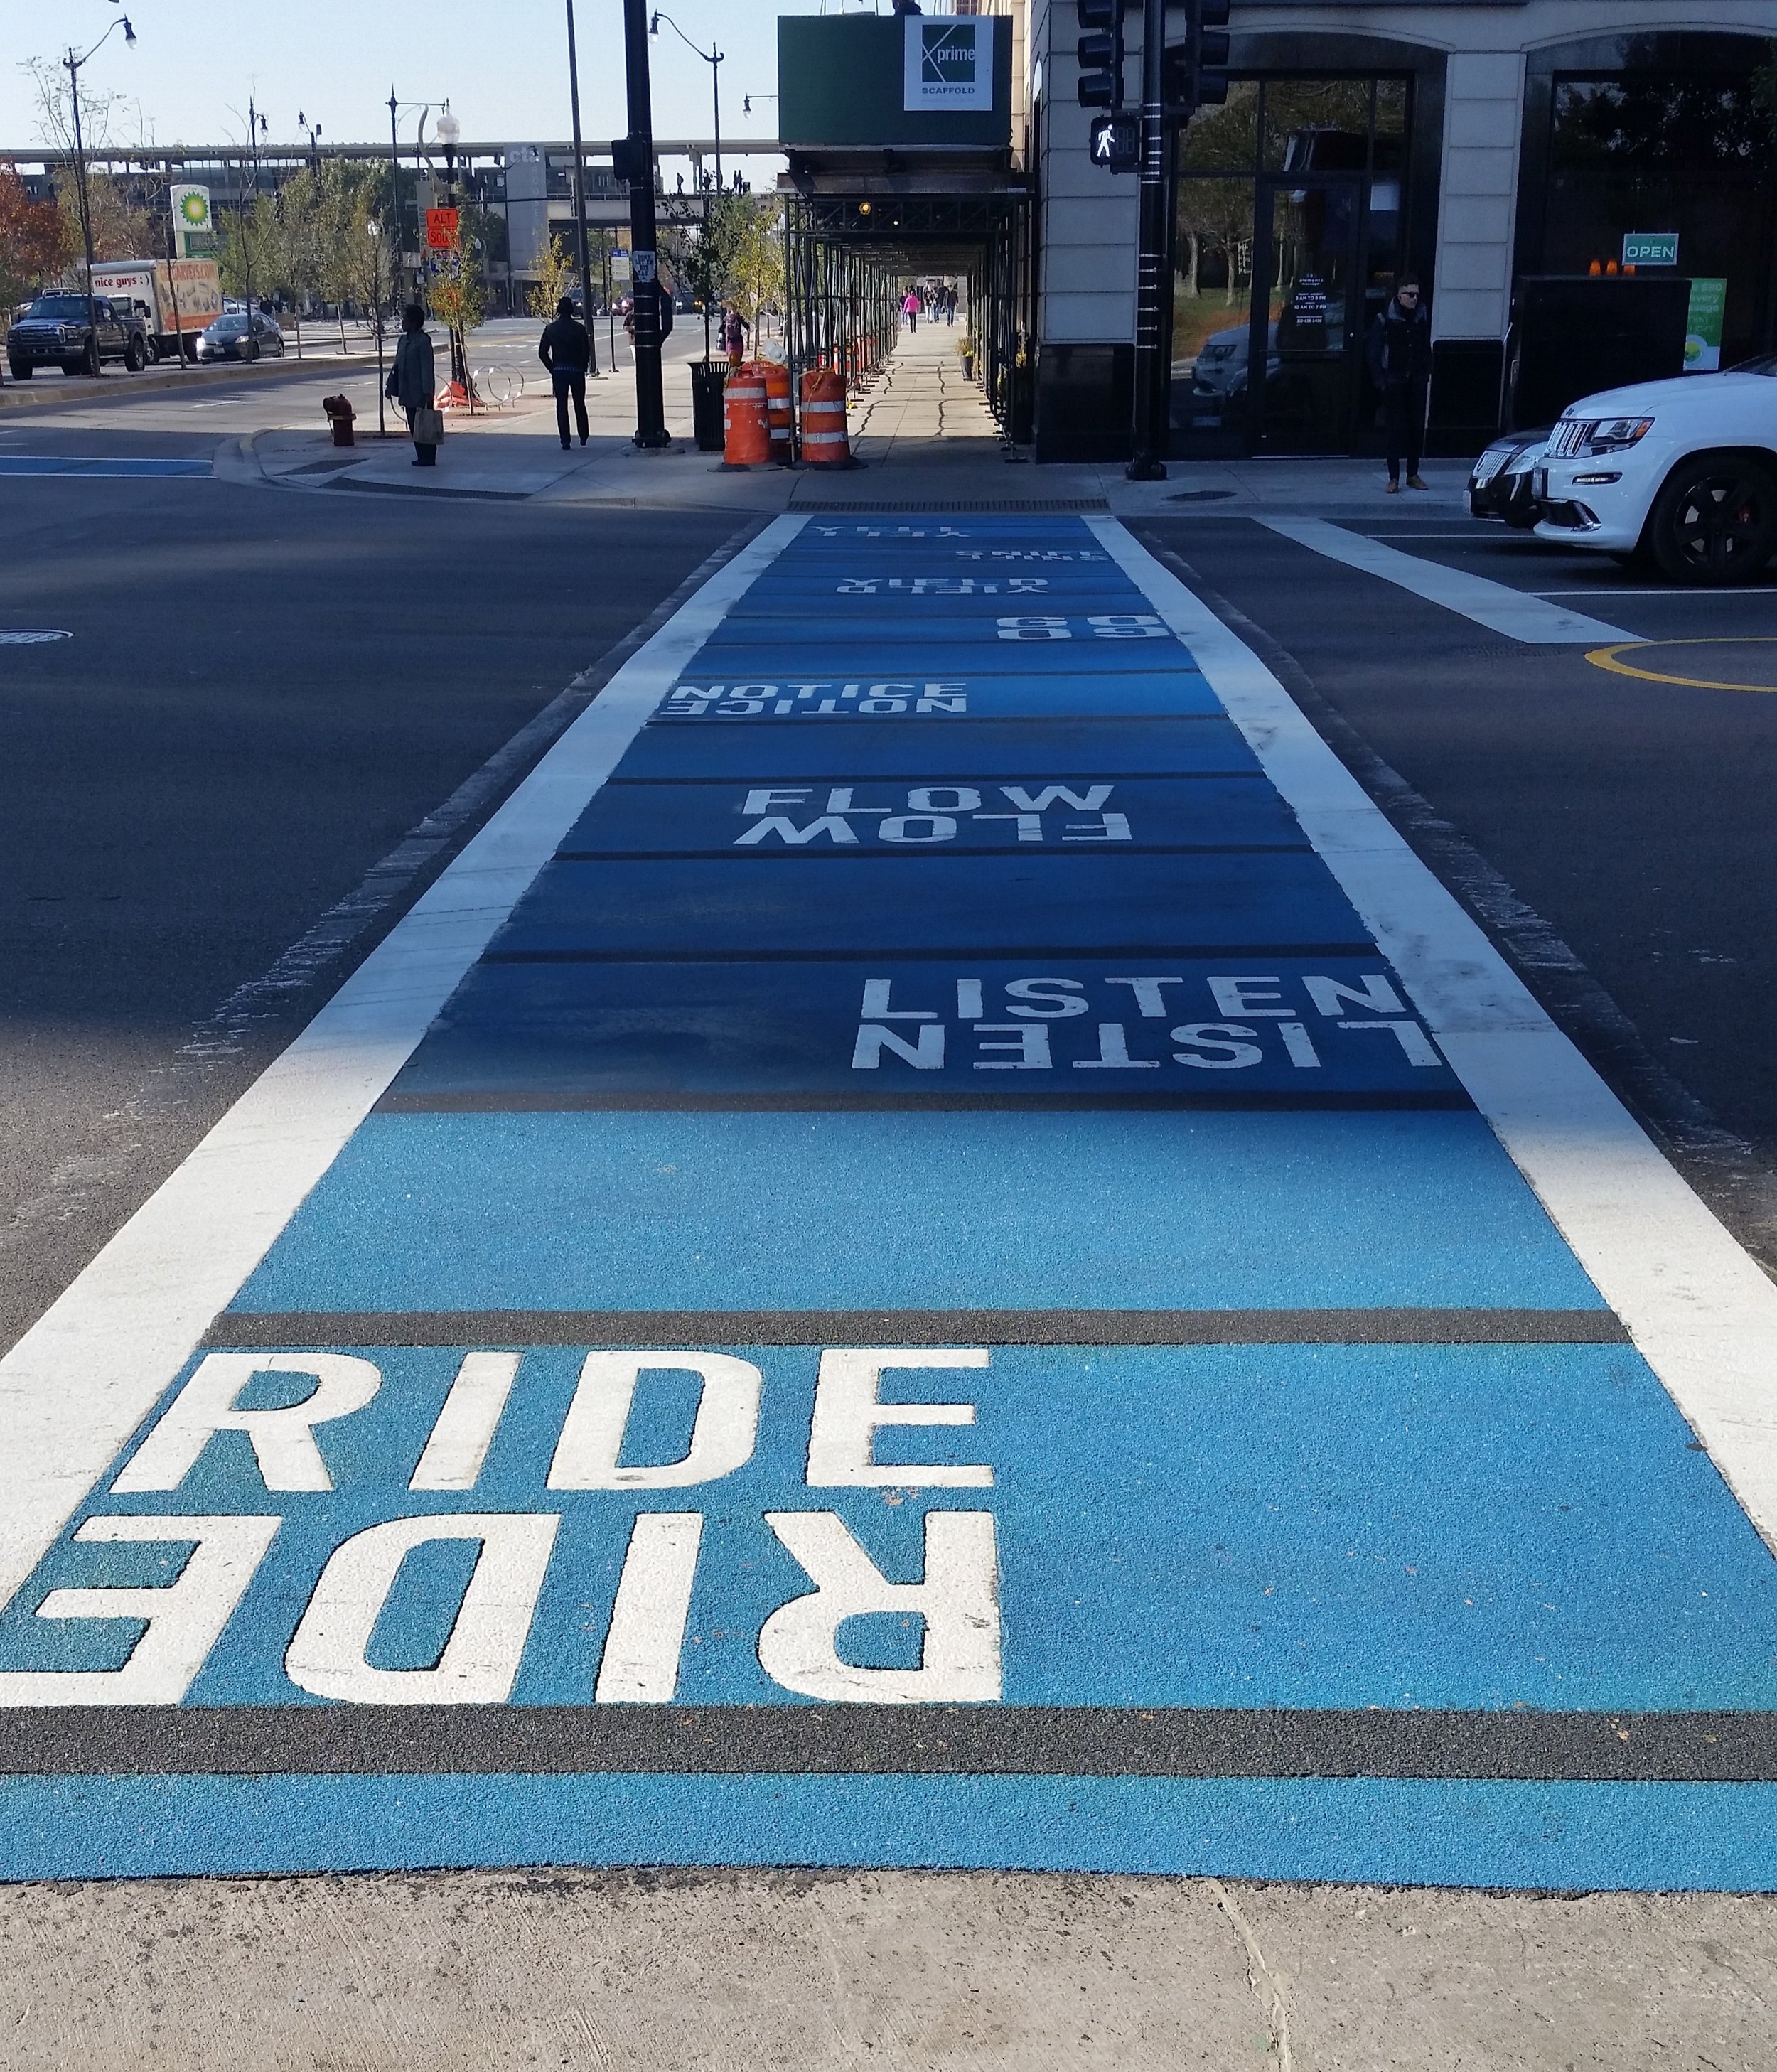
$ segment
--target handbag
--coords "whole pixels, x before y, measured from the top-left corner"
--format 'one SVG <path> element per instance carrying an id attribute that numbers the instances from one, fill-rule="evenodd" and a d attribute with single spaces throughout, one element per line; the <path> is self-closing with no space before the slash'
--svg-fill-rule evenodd
<path id="1" fill-rule="evenodd" d="M 441 413 L 434 406 L 422 406 L 415 412 L 413 424 L 413 438 L 416 446 L 438 446 L 444 438 L 444 421 Z"/>

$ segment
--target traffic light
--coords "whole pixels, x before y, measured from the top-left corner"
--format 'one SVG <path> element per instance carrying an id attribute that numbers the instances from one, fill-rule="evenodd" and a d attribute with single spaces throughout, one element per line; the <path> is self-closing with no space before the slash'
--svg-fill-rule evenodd
<path id="1" fill-rule="evenodd" d="M 1080 71 L 1077 89 L 1079 103 L 1082 107 L 1117 109 L 1122 107 L 1125 64 L 1124 0 L 1078 0 L 1078 18 L 1082 32 L 1076 46 Z M 1099 162 L 1095 134 L 1094 162 Z"/>
<path id="2" fill-rule="evenodd" d="M 1224 105 L 1228 98 L 1230 39 L 1226 27 L 1230 18 L 1230 0 L 1188 0 L 1186 57 L 1188 108 Z"/>

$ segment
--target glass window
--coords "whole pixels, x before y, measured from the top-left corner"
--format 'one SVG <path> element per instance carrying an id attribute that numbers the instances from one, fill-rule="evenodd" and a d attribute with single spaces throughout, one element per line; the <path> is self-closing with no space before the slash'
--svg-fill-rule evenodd
<path id="1" fill-rule="evenodd" d="M 1375 118 L 1372 154 L 1373 169 L 1378 173 L 1401 174 L 1405 169 L 1408 113 L 1409 81 L 1403 78 L 1381 78 L 1376 82 Z"/>
<path id="2" fill-rule="evenodd" d="M 1173 308 L 1171 421 L 1179 430 L 1218 430 L 1244 424 L 1248 399 L 1248 354 L 1254 239 L 1254 186 L 1250 178 L 1187 178 L 1178 183 Z"/>
<path id="3" fill-rule="evenodd" d="M 1199 110 L 1179 134 L 1178 163 L 1182 169 L 1207 171 L 1251 171 L 1257 160 L 1259 87 L 1254 80 L 1232 81 L 1226 105 Z"/>
<path id="4" fill-rule="evenodd" d="M 1365 80 L 1274 80 L 1266 83 L 1264 98 L 1263 162 L 1267 167 L 1293 172 L 1363 171 L 1367 164 L 1372 81 Z"/>
<path id="5" fill-rule="evenodd" d="M 1557 80 L 1554 93 L 1553 162 L 1557 171 L 1632 165 L 1672 172 L 1699 172 L 1763 164 L 1771 147 L 1768 123 L 1755 108 L 1746 80 L 1664 72 Z"/>

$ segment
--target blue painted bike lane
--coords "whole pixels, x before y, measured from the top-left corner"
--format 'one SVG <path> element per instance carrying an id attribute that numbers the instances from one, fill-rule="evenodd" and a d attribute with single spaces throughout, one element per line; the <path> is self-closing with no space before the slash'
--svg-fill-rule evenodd
<path id="1" fill-rule="evenodd" d="M 0 1869 L 14 1877 L 557 1862 L 981 1865 L 1565 1887 L 1777 1884 L 1777 1568 L 1713 1461 L 1475 1102 L 1405 975 L 1110 533 L 1074 519 L 813 521 L 795 531 L 712 628 L 347 1141 L 0 1618 L 0 1745 L 59 1750 L 0 1779 Z"/>

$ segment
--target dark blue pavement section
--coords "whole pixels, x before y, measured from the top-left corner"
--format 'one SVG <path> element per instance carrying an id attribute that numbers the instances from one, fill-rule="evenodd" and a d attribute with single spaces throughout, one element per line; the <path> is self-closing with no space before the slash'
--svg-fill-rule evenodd
<path id="1" fill-rule="evenodd" d="M 729 955 L 846 956 L 863 950 L 913 956 L 923 950 L 973 954 L 1219 948 L 1362 953 L 1368 939 L 1321 861 L 1306 848 L 1294 853 L 1144 855 L 1130 845 L 1128 855 L 1027 852 L 952 858 L 927 853 L 861 855 L 839 847 L 816 860 L 772 851 L 711 860 L 554 861 L 489 952 L 496 959 L 640 955 L 700 956 L 718 947 Z"/>
<path id="2" fill-rule="evenodd" d="M 1034 968 L 1001 963 L 484 964 L 467 982 L 383 1103 L 385 1112 L 434 1107 L 715 1105 L 763 1098 L 862 1104 L 1035 1104 L 1039 1075 L 1049 1102 L 1080 1105 L 1463 1105 L 1467 1099 L 1377 959 L 1273 960 L 1266 972 L 1231 972 L 1207 962 L 1179 960 L 1170 971 L 1144 972 L 1085 960 Z"/>
<path id="3" fill-rule="evenodd" d="M 1067 779 L 1053 783 L 1039 776 L 1010 784 L 997 779 L 858 786 L 615 783 L 606 787 L 562 845 L 561 857 L 574 861 L 625 856 L 819 855 L 832 849 L 855 848 L 893 856 L 1050 849 L 1065 853 L 1126 845 L 1138 850 L 1308 849 L 1294 819 L 1269 785 L 1250 780 Z"/>
<path id="4" fill-rule="evenodd" d="M 1115 776 L 1257 775 L 1258 761 L 1239 731 L 1224 716 L 1170 718 L 1117 713 L 1116 685 L 1104 697 L 1113 713 L 1094 721 L 1072 709 L 1051 717 L 1041 711 L 989 712 L 984 715 L 920 715 L 913 692 L 882 700 L 903 708 L 893 714 L 829 715 L 792 705 L 789 712 L 681 713 L 668 709 L 644 731 L 621 766 L 624 779 L 684 780 L 730 777 L 762 782 L 811 777 L 835 782 L 880 779 L 964 777 L 1016 781 L 1028 775 L 1035 755 L 1046 767 Z M 829 716 L 844 721 L 842 727 L 820 724 Z M 1031 722 L 1042 721 L 1041 736 L 1033 739 Z M 909 724 L 930 716 L 937 724 Z M 784 701 L 759 698 L 762 707 Z"/>
<path id="5" fill-rule="evenodd" d="M 661 705 L 660 717 L 705 722 L 849 719 L 855 729 L 883 720 L 937 719 L 948 722 L 948 732 L 969 721 L 1090 719 L 1095 722 L 1220 715 L 1222 709 L 1201 677 L 1192 672 L 995 676 L 972 666 L 946 675 L 858 679 L 774 676 L 765 679 L 708 676 L 682 681 Z"/>
<path id="6" fill-rule="evenodd" d="M 0 1871 L 14 1877 L 538 1863 L 956 1864 L 1562 1887 L 1777 1884 L 1777 1763 L 1756 1724 L 1777 1713 L 1777 1568 L 1707 1457 L 1446 1062 L 1401 982 L 1181 642 L 1083 522 L 962 517 L 807 524 L 693 660 L 157 1411 L 0 1620 L 0 1681 L 154 1673 L 150 1700 L 212 1733 L 216 1770 L 134 1776 L 129 1736 L 38 1742 L 68 1775 L 0 1775 Z M 947 1720 L 903 1762 L 884 1721 L 935 1705 Z M 1467 1752 L 1425 1767 L 1428 1719 Z M 1720 1767 L 1717 1721 L 1754 1722 Z M 418 1740 L 376 1723 L 420 1708 Z"/>

